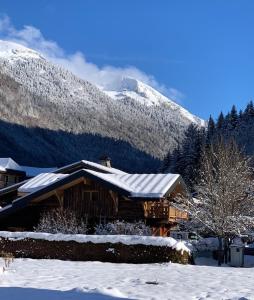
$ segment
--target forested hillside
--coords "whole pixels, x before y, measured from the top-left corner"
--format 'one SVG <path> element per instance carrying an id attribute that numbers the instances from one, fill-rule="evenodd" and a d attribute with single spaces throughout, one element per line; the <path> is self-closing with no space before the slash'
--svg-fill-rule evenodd
<path id="1" fill-rule="evenodd" d="M 177 104 L 170 102 L 165 96 L 159 105 L 148 106 L 141 103 L 129 95 L 125 95 L 119 99 L 112 98 L 92 84 L 75 76 L 70 72 L 48 61 L 38 53 L 32 50 L 11 42 L 0 41 L 0 112 L 2 143 L 0 147 L 0 156 L 12 156 L 22 163 L 64 164 L 81 158 L 85 159 L 98 160 L 99 153 L 111 156 L 116 166 L 136 172 L 153 171 L 158 169 L 158 162 L 163 159 L 169 148 L 174 149 L 183 139 L 186 128 L 193 123 L 199 127 L 203 124 L 202 120 L 192 115 Z M 161 94 L 139 82 L 139 87 L 146 87 L 141 96 L 149 103 L 149 94 L 162 99 Z M 134 89 L 131 94 L 139 93 L 140 98 L 140 90 Z M 14 132 L 14 126 L 19 133 Z"/>
<path id="2" fill-rule="evenodd" d="M 217 139 L 222 138 L 228 141 L 234 139 L 246 155 L 253 156 L 254 154 L 254 106 L 252 101 L 249 102 L 244 111 L 238 111 L 234 105 L 230 112 L 224 116 L 222 112 L 215 121 L 211 116 L 208 122 L 207 130 L 203 129 L 191 124 L 187 130 L 183 142 L 173 151 L 170 150 L 164 160 L 162 168 L 163 172 L 168 171 L 175 173 L 180 173 L 184 178 L 187 183 L 191 188 L 198 174 L 201 152 L 204 147 L 210 144 Z"/>

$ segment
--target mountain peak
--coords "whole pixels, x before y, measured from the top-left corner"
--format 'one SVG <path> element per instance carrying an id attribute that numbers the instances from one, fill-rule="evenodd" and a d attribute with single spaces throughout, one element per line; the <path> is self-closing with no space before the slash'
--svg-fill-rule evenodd
<path id="1" fill-rule="evenodd" d="M 160 93 L 150 86 L 144 83 L 139 80 L 132 77 L 129 77 L 125 76 L 127 77 L 122 77 L 117 87 L 113 90 L 106 90 L 105 92 L 115 99 L 121 99 L 126 97 L 131 98 L 142 104 L 149 106 L 158 106 L 167 103 L 173 100 L 171 100 L 164 96 Z"/>
<path id="2" fill-rule="evenodd" d="M 198 125 L 204 126 L 204 121 L 199 118 L 195 116 L 178 104 L 169 98 L 165 96 L 158 91 L 152 87 L 134 78 L 130 77 L 123 77 L 120 82 L 119 86 L 115 90 L 107 91 L 104 90 L 108 95 L 114 99 L 118 100 L 122 100 L 126 98 L 132 99 L 140 104 L 145 105 L 150 107 L 153 106 L 163 107 L 167 110 L 178 112 L 182 117 Z"/>
<path id="3" fill-rule="evenodd" d="M 132 77 L 122 77 L 120 84 L 119 92 L 120 91 L 136 91 L 136 93 L 141 82 L 136 79 Z"/>
<path id="4" fill-rule="evenodd" d="M 0 57 L 3 58 L 15 59 L 24 58 L 42 58 L 42 57 L 39 53 L 20 44 L 15 43 L 15 42 L 0 40 Z"/>

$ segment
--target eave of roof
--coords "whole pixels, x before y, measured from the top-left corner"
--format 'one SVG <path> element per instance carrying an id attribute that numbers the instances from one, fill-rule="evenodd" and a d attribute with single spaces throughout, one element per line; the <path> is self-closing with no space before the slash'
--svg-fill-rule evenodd
<path id="1" fill-rule="evenodd" d="M 83 169 L 73 173 L 35 191 L 19 198 L 13 201 L 12 204 L 5 207 L 0 210 L 0 219 L 20 209 L 24 208 L 33 200 L 45 194 L 82 177 L 91 179 L 101 184 L 109 189 L 114 191 L 133 200 L 138 201 L 149 201 L 163 198 L 163 195 L 158 196 L 158 194 L 151 194 L 148 196 L 140 194 L 140 193 L 135 196 L 132 192 L 128 187 L 120 186 L 108 181 L 104 178 L 102 178 L 95 173 L 99 172 L 94 172 L 90 170 Z M 179 182 L 183 183 L 180 176 L 178 176 L 174 183 L 173 183 L 169 189 L 169 192 L 171 192 Z M 14 188 L 20 187 L 20 183 Z"/>
<path id="2" fill-rule="evenodd" d="M 101 180 L 95 176 L 87 172 L 85 171 L 87 170 L 82 169 L 67 176 L 47 186 L 41 188 L 33 192 L 14 200 L 11 205 L 9 205 L 5 207 L 0 210 L 0 218 L 4 217 L 18 210 L 26 207 L 32 200 L 37 198 L 44 194 L 45 194 L 59 187 L 69 183 L 77 179 L 84 177 L 89 178 L 96 181 L 106 185 L 104 181 Z M 120 193 L 125 196 L 129 196 L 130 194 L 126 191 L 109 183 L 107 184 L 108 188 Z"/>
<path id="3" fill-rule="evenodd" d="M 26 183 L 29 179 L 27 179 L 23 181 L 12 185 L 4 188 L 0 189 L 0 196 L 1 196 L 10 192 L 12 192 L 16 190 L 21 186 Z"/>

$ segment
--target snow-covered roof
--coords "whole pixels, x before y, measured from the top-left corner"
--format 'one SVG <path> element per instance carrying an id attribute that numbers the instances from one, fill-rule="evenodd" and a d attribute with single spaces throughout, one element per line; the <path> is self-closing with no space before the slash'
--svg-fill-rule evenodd
<path id="1" fill-rule="evenodd" d="M 69 175 L 67 174 L 62 174 L 46 173 L 42 173 L 37 176 L 33 178 L 28 181 L 23 185 L 18 188 L 18 192 L 25 193 L 31 193 L 41 189 Z"/>
<path id="2" fill-rule="evenodd" d="M 22 171 L 26 172 L 26 176 L 29 177 L 34 177 L 42 173 L 51 173 L 57 170 L 57 168 L 42 168 L 26 166 L 20 166 L 22 170 Z"/>
<path id="3" fill-rule="evenodd" d="M 50 173 L 56 171 L 57 168 L 40 168 L 36 167 L 24 166 L 20 165 L 17 163 L 11 158 L 0 158 L 0 171 L 5 172 L 8 170 L 21 171 L 25 172 L 27 177 L 34 177 L 42 173 Z"/>
<path id="4" fill-rule="evenodd" d="M 107 184 L 110 184 L 126 192 L 130 197 L 135 198 L 160 198 L 164 197 L 167 192 L 177 183 L 178 183 L 181 175 L 175 174 L 129 174 L 125 173 L 121 174 L 112 174 L 102 173 L 87 169 L 82 169 L 84 173 L 79 176 L 91 175 L 95 178 L 101 180 Z M 32 193 L 52 184 L 59 180 L 67 177 L 72 175 L 66 174 L 56 173 L 42 173 L 33 178 L 29 180 L 23 185 L 18 188 L 18 192 L 28 193 Z"/>
<path id="5" fill-rule="evenodd" d="M 5 172 L 8 170 L 20 171 L 25 172 L 27 177 L 34 177 L 42 173 L 50 173 L 56 171 L 57 168 L 41 168 L 25 166 L 22 166 L 15 162 L 12 158 L 8 157 L 1 157 L 0 160 L 0 171 Z"/>
<path id="6" fill-rule="evenodd" d="M 110 174 L 100 173 L 95 171 L 89 170 L 85 170 L 86 172 L 91 174 L 122 189 L 126 190 L 130 193 L 131 197 L 140 198 L 160 198 L 164 196 L 170 189 L 179 179 L 181 175 L 175 174 L 126 174 L 128 173 L 120 174 Z"/>
<path id="7" fill-rule="evenodd" d="M 96 169 L 96 171 L 98 171 L 115 174 L 126 174 L 125 172 L 115 168 L 109 167 L 107 167 L 101 164 L 85 160 L 81 160 L 81 161 L 76 162 L 66 166 L 59 168 L 57 171 L 61 172 L 63 170 L 68 170 L 68 169 L 76 166 L 81 164 L 82 165 L 81 168 L 86 169 L 90 167 L 94 169 Z"/>
<path id="8" fill-rule="evenodd" d="M 115 168 L 109 167 L 107 167 L 98 163 L 93 162 L 85 160 L 82 160 L 83 163 L 90 166 L 98 168 L 98 169 L 106 171 L 110 173 L 119 174 L 128 174 L 123 171 Z"/>
<path id="9" fill-rule="evenodd" d="M 4 172 L 8 169 L 12 170 L 23 171 L 21 167 L 22 166 L 20 166 L 11 158 L 0 158 L 0 171 L 4 171 Z"/>

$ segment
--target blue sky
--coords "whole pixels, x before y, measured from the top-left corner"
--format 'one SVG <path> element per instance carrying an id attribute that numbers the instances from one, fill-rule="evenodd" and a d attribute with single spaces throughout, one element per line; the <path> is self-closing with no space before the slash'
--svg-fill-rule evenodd
<path id="1" fill-rule="evenodd" d="M 51 55 L 56 56 L 63 64 L 72 63 L 71 68 L 78 68 L 77 72 L 96 81 L 98 72 L 107 70 L 114 76 L 129 73 L 135 75 L 174 98 L 191 112 L 203 118 L 207 118 L 211 114 L 216 117 L 220 111 L 227 112 L 234 103 L 239 108 L 244 108 L 247 102 L 254 98 L 254 82 L 253 78 L 254 64 L 254 0 L 124 0 L 77 0 L 73 1 L 63 0 L 1 0 L 0 5 L 1 18 L 6 22 L 0 22 L 0 37 L 18 40 L 25 39 L 25 43 L 36 48 L 45 47 L 47 52 L 51 46 Z M 25 29 L 24 25 L 30 25 L 34 31 Z M 44 44 L 50 40 L 50 46 Z M 36 38 L 35 30 L 38 30 Z M 32 33 L 32 38 L 28 35 Z"/>

